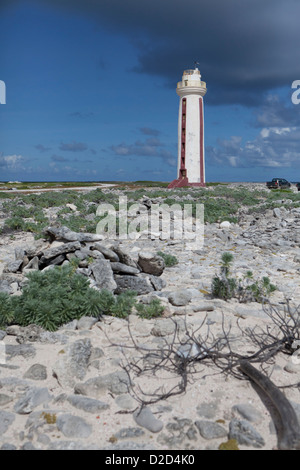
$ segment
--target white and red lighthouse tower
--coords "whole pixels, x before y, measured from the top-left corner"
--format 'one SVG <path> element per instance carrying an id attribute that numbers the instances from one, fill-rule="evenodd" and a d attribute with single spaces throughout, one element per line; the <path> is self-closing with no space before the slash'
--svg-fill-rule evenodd
<path id="1" fill-rule="evenodd" d="M 178 126 L 178 157 L 177 178 L 169 184 L 169 188 L 188 186 L 205 186 L 205 167 L 204 144 L 204 116 L 203 97 L 206 93 L 206 83 L 202 81 L 200 72 L 196 66 L 194 70 L 185 70 L 183 73 L 182 81 L 178 82 L 176 91 L 180 98 Z"/>

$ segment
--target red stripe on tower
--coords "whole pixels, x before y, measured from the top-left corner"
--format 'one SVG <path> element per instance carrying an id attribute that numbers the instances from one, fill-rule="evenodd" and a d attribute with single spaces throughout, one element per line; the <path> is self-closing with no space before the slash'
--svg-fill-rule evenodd
<path id="1" fill-rule="evenodd" d="M 185 177 L 186 175 L 185 156 L 186 156 L 185 152 L 186 136 L 186 98 L 182 98 L 182 106 L 181 127 L 181 154 L 180 171 L 178 177 L 179 178 Z"/>
<path id="2" fill-rule="evenodd" d="M 205 183 L 204 172 L 204 124 L 203 119 L 204 121 L 203 112 L 203 100 L 201 96 L 199 99 L 200 125 L 200 183 L 203 184 Z"/>

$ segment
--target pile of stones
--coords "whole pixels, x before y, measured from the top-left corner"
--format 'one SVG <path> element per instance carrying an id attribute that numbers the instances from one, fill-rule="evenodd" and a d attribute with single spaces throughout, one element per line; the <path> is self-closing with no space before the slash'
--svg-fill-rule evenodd
<path id="1" fill-rule="evenodd" d="M 15 259 L 7 264 L 4 269 L 0 281 L 0 292 L 17 293 L 22 287 L 25 275 L 33 270 L 43 271 L 74 262 L 77 267 L 76 272 L 88 277 L 91 287 L 98 289 L 107 289 L 115 294 L 119 294 L 129 289 L 135 291 L 138 296 L 161 290 L 165 285 L 165 281 L 160 277 L 165 268 L 165 263 L 162 257 L 152 252 L 140 251 L 136 260 L 124 250 L 119 243 L 107 244 L 102 235 L 87 233 L 77 233 L 64 226 L 60 227 L 51 226 L 46 229 L 45 234 L 51 241 L 39 240 L 33 245 L 15 249 Z"/>

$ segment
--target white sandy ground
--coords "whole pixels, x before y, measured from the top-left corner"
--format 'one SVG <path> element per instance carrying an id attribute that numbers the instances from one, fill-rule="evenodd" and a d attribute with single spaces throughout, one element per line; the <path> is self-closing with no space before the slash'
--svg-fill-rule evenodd
<path id="1" fill-rule="evenodd" d="M 259 423 L 254 423 L 254 427 L 263 437 L 265 441 L 264 450 L 276 449 L 277 439 L 274 430 L 270 432 L 271 415 L 267 408 L 254 389 L 248 381 L 241 381 L 231 377 L 227 378 L 206 367 L 200 366 L 198 375 L 194 377 L 194 383 L 189 384 L 185 394 L 172 397 L 155 405 L 151 405 L 151 409 L 157 418 L 163 421 L 164 426 L 175 417 L 192 419 L 192 421 L 206 419 L 197 415 L 196 409 L 198 405 L 205 403 L 213 404 L 217 409 L 216 416 L 211 421 L 219 420 L 226 429 L 233 416 L 232 407 L 238 404 L 252 404 L 260 413 L 262 418 Z M 101 399 L 110 405 L 110 409 L 94 415 L 75 409 L 67 402 L 54 404 L 50 403 L 47 408 L 40 407 L 36 409 L 52 413 L 69 412 L 82 417 L 93 426 L 94 432 L 89 438 L 84 440 L 84 445 L 94 444 L 98 447 L 107 447 L 114 438 L 114 434 L 122 428 L 137 426 L 131 414 L 119 414 L 120 408 L 114 399 L 106 393 Z M 112 348 L 101 331 L 103 327 L 107 330 L 110 337 L 115 341 L 129 344 L 127 325 L 125 321 L 107 317 L 103 322 L 99 323 L 89 332 L 84 332 L 84 336 L 89 337 L 94 347 L 101 347 L 105 352 L 105 356 L 101 360 L 101 366 L 99 370 L 91 368 L 84 380 L 95 376 L 108 374 L 115 370 L 119 370 L 118 363 L 123 356 L 119 348 Z M 72 386 L 62 388 L 51 374 L 52 367 L 63 352 L 63 345 L 59 344 L 54 345 L 34 343 L 37 352 L 34 358 L 22 358 L 18 357 L 9 361 L 9 366 L 17 366 L 17 369 L 1 369 L 1 378 L 14 376 L 22 379 L 24 373 L 33 364 L 39 363 L 47 367 L 48 375 L 47 380 L 40 381 L 32 384 L 37 386 L 48 387 L 49 392 L 57 397 L 62 393 L 70 394 L 74 393 Z M 16 419 L 1 440 L 17 445 L 21 445 L 20 433 L 24 433 L 26 441 L 28 415 L 22 415 L 16 414 Z M 177 449 L 216 449 L 220 443 L 226 441 L 226 438 L 206 440 L 199 435 L 196 442 L 186 440 Z M 272 375 L 272 380 L 279 386 L 291 383 L 291 374 L 282 371 L 287 359 L 281 358 L 276 363 L 276 367 Z M 133 441 L 149 445 L 153 445 L 155 449 L 168 450 L 168 447 L 157 442 L 157 435 L 145 430 L 145 435 Z M 142 389 L 148 392 L 157 388 L 159 381 L 151 375 L 148 379 L 142 378 L 138 382 Z M 161 373 L 160 384 L 164 384 L 166 389 L 176 382 L 178 378 L 169 379 L 168 374 Z M 299 391 L 295 389 L 286 389 L 286 396 L 292 401 L 299 403 Z M 53 431 L 48 434 L 52 441 L 61 440 L 67 440 L 59 431 Z M 138 330 L 149 330 L 154 322 L 148 320 L 146 328 L 145 321 L 138 323 Z M 23 390 L 22 385 L 11 390 L 15 397 L 22 396 Z M 5 344 L 16 344 L 14 336 L 5 337 Z M 7 404 L 4 409 L 12 412 L 15 399 L 11 404 Z M 143 341 L 144 334 L 134 334 L 135 338 Z M 239 445 L 239 449 L 254 449 L 247 446 Z M 83 334 L 77 333 L 73 339 L 79 339 Z M 132 409 L 136 408 L 137 403 L 132 399 Z M 172 408 L 170 412 L 165 411 L 167 406 Z M 249 326 L 253 321 L 245 321 Z M 6 387 L 0 391 L 6 393 Z"/>

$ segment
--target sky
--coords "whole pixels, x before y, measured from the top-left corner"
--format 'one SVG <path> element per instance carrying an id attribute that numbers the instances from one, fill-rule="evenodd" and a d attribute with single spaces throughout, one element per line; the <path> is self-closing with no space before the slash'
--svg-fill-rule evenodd
<path id="1" fill-rule="evenodd" d="M 0 181 L 171 181 L 177 177 L 178 114 L 179 102 L 176 86 L 184 70 L 192 68 L 198 61 L 202 79 L 207 83 L 207 92 L 204 98 L 206 180 L 210 182 L 223 181 L 266 181 L 278 176 L 293 181 L 300 180 L 300 2 L 296 0 L 43 0 L 0 0 Z"/>

